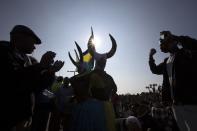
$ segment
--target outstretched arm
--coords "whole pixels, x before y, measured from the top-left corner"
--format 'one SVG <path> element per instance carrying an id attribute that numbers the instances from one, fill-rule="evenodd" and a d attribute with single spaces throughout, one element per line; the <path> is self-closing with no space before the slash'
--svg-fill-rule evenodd
<path id="1" fill-rule="evenodd" d="M 163 74 L 164 64 L 164 62 L 163 62 L 158 65 L 155 64 L 155 60 L 154 60 L 153 56 L 156 52 L 156 51 L 153 47 L 150 51 L 149 56 L 149 65 L 150 69 L 153 74 L 159 74 L 157 75 Z"/>

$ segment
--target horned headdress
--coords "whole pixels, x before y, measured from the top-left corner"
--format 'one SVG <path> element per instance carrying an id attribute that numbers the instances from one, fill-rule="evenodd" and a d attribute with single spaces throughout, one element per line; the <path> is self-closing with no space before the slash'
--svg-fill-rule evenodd
<path id="1" fill-rule="evenodd" d="M 92 44 L 92 39 L 94 39 L 94 36 L 92 28 L 91 29 L 91 35 L 88 41 L 88 49 L 84 52 L 83 53 L 80 47 L 76 41 L 75 42 L 76 48 L 77 46 L 78 54 L 76 50 L 74 50 L 75 52 L 76 58 L 76 62 L 71 56 L 69 51 L 69 57 L 72 63 L 76 66 L 78 73 L 82 73 L 86 71 L 91 71 L 93 69 L 94 65 L 93 52 L 95 51 L 95 47 L 93 43 Z M 92 53 L 89 52 L 91 51 Z M 79 57 L 78 55 L 79 52 Z"/>
<path id="2" fill-rule="evenodd" d="M 102 66 L 106 64 L 106 60 L 109 58 L 110 58 L 115 54 L 117 47 L 116 41 L 115 40 L 111 34 L 109 34 L 109 36 L 112 42 L 112 47 L 110 51 L 106 53 L 101 54 L 96 51 L 95 46 L 93 42 L 94 38 L 94 35 L 92 27 L 91 28 L 91 35 L 88 41 L 88 45 L 87 43 L 88 49 L 84 52 L 83 53 L 80 47 L 77 43 L 75 40 L 75 42 L 77 49 L 79 53 L 79 57 L 76 51 L 75 49 L 75 52 L 77 60 L 76 62 L 71 56 L 69 51 L 69 57 L 71 61 L 77 68 L 78 73 L 81 73 L 85 71 L 89 71 L 93 69 L 94 65 L 94 58 L 96 61 L 96 66 Z M 102 63 L 101 61 L 102 59 Z"/>
<path id="3" fill-rule="evenodd" d="M 112 46 L 112 47 L 109 52 L 105 53 L 102 54 L 97 52 L 94 48 L 88 48 L 88 49 L 90 53 L 91 55 L 92 53 L 92 55 L 96 61 L 96 67 L 100 66 L 105 66 L 106 62 L 107 59 L 112 57 L 115 53 L 117 48 L 117 45 L 115 40 L 111 34 L 109 34 L 110 40 L 111 38 Z M 92 40 L 88 40 L 90 41 L 89 44 L 92 45 L 93 45 Z M 93 35 L 93 31 L 92 29 L 92 33 Z M 94 39 L 94 37 L 91 38 Z M 90 47 L 92 46 L 87 46 Z M 103 68 L 105 67 L 101 67 Z M 102 65 L 103 64 L 105 65 Z"/>

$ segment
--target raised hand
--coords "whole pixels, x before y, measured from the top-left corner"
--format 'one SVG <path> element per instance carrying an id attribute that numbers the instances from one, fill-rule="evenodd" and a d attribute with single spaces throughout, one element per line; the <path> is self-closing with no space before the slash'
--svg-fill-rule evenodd
<path id="1" fill-rule="evenodd" d="M 64 63 L 63 61 L 57 60 L 57 62 L 56 60 L 52 66 L 51 65 L 51 69 L 53 72 L 57 72 L 63 67 Z"/>
<path id="2" fill-rule="evenodd" d="M 47 51 L 42 57 L 40 63 L 43 67 L 47 68 L 51 66 L 54 62 L 54 59 L 56 55 L 56 53 L 51 51 Z"/>
<path id="3" fill-rule="evenodd" d="M 149 56 L 151 57 L 156 53 L 156 49 L 152 48 L 150 51 Z"/>

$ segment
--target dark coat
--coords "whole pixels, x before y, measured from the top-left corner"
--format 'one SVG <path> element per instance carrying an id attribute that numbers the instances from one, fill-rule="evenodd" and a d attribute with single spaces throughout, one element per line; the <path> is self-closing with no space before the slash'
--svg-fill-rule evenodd
<path id="1" fill-rule="evenodd" d="M 183 48 L 178 50 L 175 54 L 175 58 L 173 64 L 173 76 L 175 76 L 175 78 L 172 89 L 173 89 L 173 99 L 175 103 L 188 104 L 197 104 L 197 97 L 196 93 L 197 87 L 197 76 L 196 78 L 197 70 L 197 52 L 196 54 L 197 46 L 197 40 L 193 39 L 189 37 L 181 36 L 179 42 L 182 44 Z M 163 81 L 162 96 L 162 100 L 172 101 L 171 100 L 170 93 L 170 88 L 169 79 L 166 66 L 167 58 L 161 64 L 157 65 L 155 63 L 153 58 L 150 58 L 149 63 L 150 68 L 153 74 L 163 74 Z"/>
<path id="2" fill-rule="evenodd" d="M 149 63 L 150 69 L 152 72 L 153 73 L 159 75 L 163 75 L 162 90 L 162 101 L 165 102 L 172 102 L 171 95 L 170 86 L 167 70 L 166 63 L 168 58 L 165 58 L 163 62 L 158 65 L 155 64 L 155 60 L 152 58 L 150 58 Z"/>
<path id="3" fill-rule="evenodd" d="M 117 87 L 112 77 L 104 71 L 95 69 L 95 70 L 83 74 L 79 74 L 75 76 L 70 79 L 72 87 L 74 88 L 75 96 L 76 94 L 77 98 L 82 99 L 89 97 L 91 97 L 95 98 L 99 100 L 105 101 L 109 101 L 109 100 L 111 97 L 112 93 L 114 93 L 117 91 Z"/>
<path id="4" fill-rule="evenodd" d="M 9 42 L 4 41 L 0 41 L 0 58 L 1 62 L 0 66 L 1 86 L 1 98 L 0 96 L 1 104 L 1 119 L 5 122 L 5 126 L 13 126 L 18 122 L 26 120 L 30 117 L 32 112 L 31 107 L 32 109 L 31 94 L 35 91 L 39 91 L 51 85 L 54 79 L 54 74 L 49 73 L 46 71 L 44 72 L 45 69 L 38 63 L 38 64 L 28 66 L 24 66 L 30 61 L 27 60 L 29 60 L 27 55 L 23 55 L 23 58 L 19 57 L 19 55 L 14 49 Z"/>
<path id="5" fill-rule="evenodd" d="M 96 70 L 92 71 L 90 79 L 91 83 L 90 81 L 90 87 L 91 93 L 93 97 L 99 100 L 105 101 L 109 101 L 111 99 L 112 95 L 113 94 L 117 92 L 117 88 L 116 84 L 111 75 L 110 75 L 104 71 L 95 69 Z"/>

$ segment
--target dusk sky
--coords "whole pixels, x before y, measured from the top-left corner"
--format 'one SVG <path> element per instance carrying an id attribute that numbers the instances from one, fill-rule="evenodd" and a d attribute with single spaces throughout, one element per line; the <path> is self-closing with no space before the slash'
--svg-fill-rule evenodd
<path id="1" fill-rule="evenodd" d="M 74 58 L 74 51 L 75 46 L 74 41 L 77 41 L 84 52 L 87 48 L 87 42 L 91 32 L 90 28 L 93 27 L 95 36 L 98 41 L 97 42 L 96 48 L 98 52 L 103 53 L 109 51 L 112 45 L 109 36 L 109 32 L 116 39 L 117 45 L 117 50 L 114 56 L 107 61 L 106 72 L 113 77 L 117 85 L 119 94 L 126 93 L 139 93 L 143 91 L 147 91 L 144 87 L 153 83 L 162 84 L 162 76 L 152 74 L 148 65 L 148 56 L 150 48 L 156 48 L 157 52 L 155 56 L 156 63 L 160 63 L 168 55 L 162 53 L 159 48 L 159 32 L 163 30 L 170 30 L 173 34 L 180 35 L 187 35 L 197 39 L 197 0 L 0 0 L 0 40 L 9 40 L 9 33 L 14 25 L 21 24 L 28 26 L 41 38 L 43 44 L 36 46 L 37 48 L 32 55 L 39 60 L 44 53 L 50 50 L 57 53 L 56 59 L 59 59 L 65 61 L 65 65 L 57 75 L 67 76 L 69 77 L 74 74 L 66 71 L 76 69 L 69 59 L 68 54 L 69 50 Z"/>

